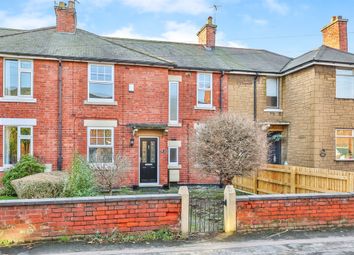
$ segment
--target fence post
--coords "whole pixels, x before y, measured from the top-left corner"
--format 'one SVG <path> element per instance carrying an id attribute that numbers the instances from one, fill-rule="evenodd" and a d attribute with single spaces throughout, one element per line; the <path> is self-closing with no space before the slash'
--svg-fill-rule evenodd
<path id="1" fill-rule="evenodd" d="M 226 233 L 235 232 L 236 230 L 236 193 L 234 188 L 232 185 L 228 185 L 225 187 L 224 194 L 224 203 L 225 201 L 224 208 L 224 225 L 225 231 Z"/>
<path id="2" fill-rule="evenodd" d="M 293 167 L 289 168 L 291 169 L 290 176 L 290 192 L 291 194 L 295 194 L 296 192 L 296 169 Z"/>
<path id="3" fill-rule="evenodd" d="M 188 187 L 184 186 L 181 186 L 179 189 L 178 194 L 181 195 L 181 232 L 184 236 L 185 235 L 189 233 L 189 194 Z"/>
<path id="4" fill-rule="evenodd" d="M 349 173 L 348 178 L 348 183 L 347 192 L 354 192 L 354 173 Z"/>
<path id="5" fill-rule="evenodd" d="M 254 194 L 257 194 L 258 192 L 258 170 L 256 170 L 255 174 L 253 178 L 254 178 L 253 181 L 253 188 Z"/>

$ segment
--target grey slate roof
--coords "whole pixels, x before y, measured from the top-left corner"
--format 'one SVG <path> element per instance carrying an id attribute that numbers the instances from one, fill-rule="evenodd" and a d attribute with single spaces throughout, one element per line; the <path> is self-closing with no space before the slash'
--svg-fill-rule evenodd
<path id="1" fill-rule="evenodd" d="M 354 64 L 354 55 L 325 46 L 308 52 L 294 59 L 264 50 L 223 47 L 216 46 L 214 50 L 209 50 L 198 44 L 177 43 L 172 42 L 117 38 L 102 37 L 78 28 L 76 33 L 57 33 L 55 27 L 49 27 L 35 30 L 21 30 L 0 28 L 0 54 L 6 54 L 36 56 L 81 60 L 101 61 L 166 66 L 186 69 L 209 70 L 216 70 L 250 72 L 256 72 L 280 74 L 302 66 L 308 63 L 323 62 Z"/>
<path id="2" fill-rule="evenodd" d="M 174 62 L 179 68 L 203 69 L 222 70 L 226 70 L 260 72 L 278 73 L 283 68 L 285 64 L 289 62 L 290 58 L 264 50 L 223 47 L 216 47 L 212 50 L 208 50 L 198 44 L 177 43 L 173 42 L 159 41 L 142 40 L 118 38 L 108 38 L 108 40 L 146 52 Z"/>
<path id="3" fill-rule="evenodd" d="M 55 27 L 51 27 L 35 30 L 25 31 L 21 33 L 0 36 L 0 53 L 50 57 L 69 59 L 88 60 L 111 61 L 135 63 L 161 65 L 172 65 L 172 63 L 160 60 L 158 58 L 141 53 L 135 50 L 129 49 L 125 47 L 117 45 L 101 37 L 83 30 L 77 29 L 76 33 L 72 34 L 68 33 L 57 33 Z"/>
<path id="4" fill-rule="evenodd" d="M 324 62 L 335 63 L 350 64 L 354 64 L 354 54 L 342 51 L 323 45 L 322 46 L 314 50 L 308 52 L 298 57 L 291 60 L 282 70 L 282 72 L 285 72 L 293 69 L 297 67 L 302 66 L 308 63 L 313 62 Z"/>

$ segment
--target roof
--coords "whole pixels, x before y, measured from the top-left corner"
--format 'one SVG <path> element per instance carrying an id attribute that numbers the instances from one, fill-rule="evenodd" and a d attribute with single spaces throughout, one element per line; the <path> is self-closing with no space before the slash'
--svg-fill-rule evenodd
<path id="1" fill-rule="evenodd" d="M 291 58 L 265 50 L 224 47 L 218 46 L 211 50 L 198 44 L 119 38 L 103 37 L 78 28 L 75 33 L 57 33 L 55 26 L 32 30 L 20 30 L 4 28 L 0 28 L 0 54 L 22 55 L 87 61 L 100 61 L 124 63 L 154 65 L 183 69 L 204 70 L 215 70 L 280 74 L 290 71 L 310 63 L 322 62 L 354 64 L 354 54 L 340 51 L 323 45 L 317 49 L 308 52 L 296 58 Z"/>
<path id="2" fill-rule="evenodd" d="M 123 62 L 156 65 L 164 65 L 171 66 L 173 64 L 148 55 L 129 48 L 121 46 L 109 41 L 104 38 L 80 29 L 79 29 L 74 33 L 57 33 L 55 26 L 41 29 L 25 31 L 0 36 L 0 53 L 6 54 L 23 55 L 49 57 L 79 60 L 93 60 L 106 61 Z"/>
<path id="3" fill-rule="evenodd" d="M 286 72 L 305 65 L 306 64 L 313 62 L 313 63 L 318 62 L 338 63 L 345 64 L 354 64 L 354 54 L 342 51 L 323 45 L 322 46 L 314 50 L 308 52 L 298 57 L 293 59 L 286 65 L 284 67 L 281 71 Z"/>
<path id="4" fill-rule="evenodd" d="M 174 62 L 178 68 L 196 69 L 223 70 L 278 73 L 283 68 L 285 64 L 289 62 L 290 58 L 264 50 L 223 47 L 216 47 L 212 50 L 208 50 L 199 44 L 181 43 L 161 41 L 142 40 L 119 38 L 107 38 L 111 41 L 122 45 L 131 47 Z"/>

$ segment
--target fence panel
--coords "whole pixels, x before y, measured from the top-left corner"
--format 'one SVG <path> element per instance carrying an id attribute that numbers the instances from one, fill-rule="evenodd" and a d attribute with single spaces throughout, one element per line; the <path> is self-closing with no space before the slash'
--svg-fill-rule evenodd
<path id="1" fill-rule="evenodd" d="M 270 165 L 270 164 L 259 170 L 251 177 L 235 177 L 234 182 L 234 186 L 239 189 L 257 194 L 278 194 L 301 193 L 313 193 L 336 192 L 354 192 L 354 173 L 350 172 L 335 170 L 302 167 L 296 166 L 274 165 Z"/>

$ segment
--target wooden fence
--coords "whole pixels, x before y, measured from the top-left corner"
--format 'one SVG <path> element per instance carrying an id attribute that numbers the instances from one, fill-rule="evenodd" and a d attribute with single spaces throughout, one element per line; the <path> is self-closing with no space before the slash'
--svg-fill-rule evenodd
<path id="1" fill-rule="evenodd" d="M 354 172 L 349 172 L 336 170 L 322 169 L 280 165 L 267 165 L 266 167 L 258 171 L 251 177 L 235 177 L 233 184 L 238 189 L 257 194 L 277 194 L 300 193 L 315 193 L 338 192 L 354 192 Z"/>

